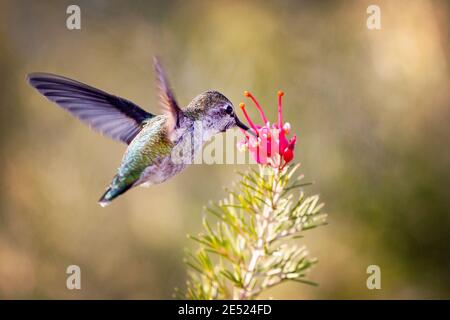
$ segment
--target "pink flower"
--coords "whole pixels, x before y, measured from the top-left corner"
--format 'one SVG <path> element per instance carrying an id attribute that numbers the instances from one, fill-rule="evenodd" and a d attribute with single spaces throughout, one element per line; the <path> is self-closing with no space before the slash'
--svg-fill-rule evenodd
<path id="1" fill-rule="evenodd" d="M 259 104 L 252 94 L 245 90 L 244 95 L 253 101 L 260 114 L 263 125 L 254 124 L 247 114 L 244 103 L 239 104 L 252 130 L 251 134 L 244 132 L 246 140 L 241 142 L 237 145 L 240 150 L 247 149 L 258 164 L 267 165 L 281 169 L 288 163 L 292 161 L 294 157 L 294 149 L 296 142 L 296 134 L 289 140 L 286 136 L 290 134 L 291 128 L 288 122 L 282 123 L 282 96 L 285 94 L 281 91 L 278 92 L 278 121 L 271 126 L 266 117 L 264 112 Z"/>

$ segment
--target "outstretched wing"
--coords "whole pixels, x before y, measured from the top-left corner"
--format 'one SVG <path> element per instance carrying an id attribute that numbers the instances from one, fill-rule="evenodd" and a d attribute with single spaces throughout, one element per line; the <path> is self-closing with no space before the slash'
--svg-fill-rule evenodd
<path id="1" fill-rule="evenodd" d="M 44 73 L 33 73 L 28 75 L 27 79 L 30 84 L 51 101 L 68 111 L 83 122 L 89 125 L 93 129 L 113 139 L 129 144 L 139 132 L 144 121 L 154 116 L 128 100 L 112 95 L 100 90 L 74 80 L 60 76 Z"/>
<path id="2" fill-rule="evenodd" d="M 154 66 L 156 74 L 157 91 L 158 91 L 160 105 L 162 109 L 164 114 L 168 116 L 167 126 L 169 137 L 171 137 L 174 129 L 179 126 L 180 118 L 184 115 L 181 109 L 178 105 L 174 97 L 173 93 L 171 89 L 165 73 L 161 65 L 156 57 L 154 59 Z"/>

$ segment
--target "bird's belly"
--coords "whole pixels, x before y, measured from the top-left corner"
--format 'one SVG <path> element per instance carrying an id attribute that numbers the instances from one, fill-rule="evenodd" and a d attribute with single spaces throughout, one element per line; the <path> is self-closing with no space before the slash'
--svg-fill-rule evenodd
<path id="1" fill-rule="evenodd" d="M 180 163 L 182 164 L 176 164 L 171 161 L 170 157 L 165 157 L 160 161 L 145 168 L 139 179 L 134 183 L 134 187 L 140 185 L 144 187 L 150 186 L 154 184 L 158 184 L 163 182 L 175 175 L 181 171 L 186 167 L 186 164 Z"/>

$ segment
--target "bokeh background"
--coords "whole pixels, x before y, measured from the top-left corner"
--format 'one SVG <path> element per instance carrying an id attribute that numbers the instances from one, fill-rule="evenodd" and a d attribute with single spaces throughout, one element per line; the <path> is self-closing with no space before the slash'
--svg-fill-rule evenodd
<path id="1" fill-rule="evenodd" d="M 132 190 L 107 208 L 98 207 L 97 201 L 119 164 L 125 146 L 92 132 L 31 89 L 24 80 L 28 72 L 43 71 L 66 75 L 130 99 L 150 111 L 157 112 L 151 57 L 155 54 L 162 57 L 180 104 L 186 104 L 199 92 L 212 88 L 222 91 L 236 104 L 243 100 L 242 90 L 251 90 L 275 118 L 276 90 L 285 90 L 285 113 L 300 138 L 296 154 L 306 178 L 316 182 L 309 192 L 319 192 L 329 214 L 329 225 L 308 232 L 303 240 L 320 261 L 309 278 L 320 283 L 319 288 L 289 283 L 266 293 L 263 297 L 294 299 L 371 299 L 450 298 L 450 255 L 449 44 L 449 2 L 443 1 L 206 1 L 4 1 L 0 2 L 0 164 L 0 299 L 145 298 L 171 298 L 175 287 L 183 287 L 187 271 L 182 262 L 183 248 L 190 245 L 185 235 L 201 230 L 202 207 L 210 200 L 219 200 L 226 194 L 222 188 L 238 178 L 234 170 L 245 170 L 243 165 L 196 165 L 162 185 Z M 66 29 L 66 7 L 74 2 L 81 7 L 82 29 L 74 32 Z M 66 266 L 78 264 L 82 271 L 82 291 L 66 290 Z M 382 30 L 372 32 L 366 28 L 366 7 L 376 3 L 381 7 Z M 366 267 L 372 264 L 380 265 L 382 275 L 382 290 L 366 289 Z"/>

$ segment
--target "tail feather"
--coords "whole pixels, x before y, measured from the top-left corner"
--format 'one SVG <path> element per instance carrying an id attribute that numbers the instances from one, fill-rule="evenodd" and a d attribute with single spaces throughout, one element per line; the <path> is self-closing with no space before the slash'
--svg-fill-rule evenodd
<path id="1" fill-rule="evenodd" d="M 132 184 L 120 187 L 109 186 L 101 197 L 98 202 L 100 206 L 104 207 L 108 206 L 111 202 L 113 200 L 120 195 L 124 193 L 132 187 Z"/>
<path id="2" fill-rule="evenodd" d="M 101 197 L 98 202 L 101 207 L 105 207 L 109 205 L 111 202 L 110 196 L 109 195 L 111 191 L 111 187 L 108 187 L 105 192 Z"/>

